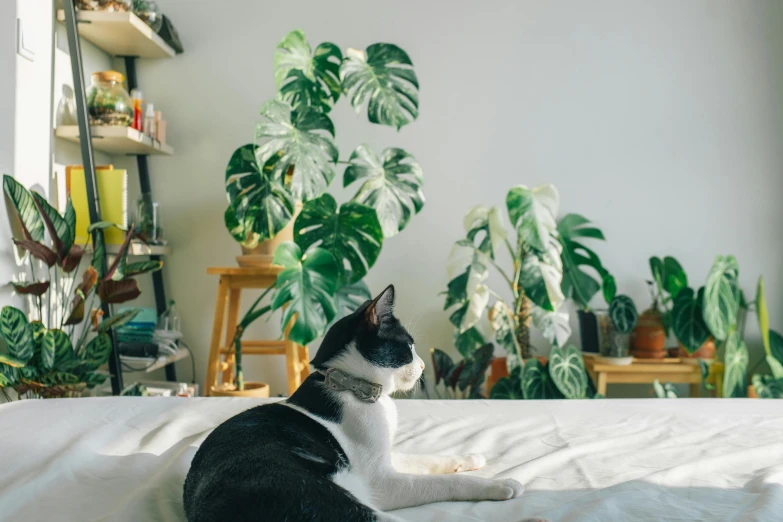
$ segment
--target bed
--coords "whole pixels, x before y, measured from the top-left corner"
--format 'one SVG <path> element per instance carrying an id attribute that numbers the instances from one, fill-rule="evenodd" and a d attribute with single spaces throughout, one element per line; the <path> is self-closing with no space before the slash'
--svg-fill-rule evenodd
<path id="1" fill-rule="evenodd" d="M 512 477 L 527 485 L 523 497 L 506 502 L 444 503 L 396 511 L 401 518 L 421 522 L 486 521 L 512 522 L 531 515 L 558 521 L 783 521 L 783 401 L 694 399 L 648 400 L 540 401 L 397 401 L 401 420 L 395 448 L 403 452 L 484 453 L 489 463 L 476 474 L 488 477 Z M 25 401 L 0 406 L 0 521 L 184 521 L 181 499 L 182 483 L 196 448 L 214 426 L 234 414 L 262 402 L 254 399 L 100 398 L 61 400 Z"/>

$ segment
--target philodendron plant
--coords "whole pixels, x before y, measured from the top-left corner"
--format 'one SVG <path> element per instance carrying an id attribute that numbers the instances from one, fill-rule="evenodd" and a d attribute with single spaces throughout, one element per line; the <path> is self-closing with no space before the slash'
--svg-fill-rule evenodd
<path id="1" fill-rule="evenodd" d="M 365 143 L 356 147 L 346 161 L 340 161 L 334 126 L 328 114 L 343 94 L 359 113 L 366 107 L 369 122 L 401 128 L 418 117 L 418 82 L 411 60 L 403 50 L 393 44 L 375 43 L 364 50 L 348 49 L 344 55 L 334 43 L 322 43 L 312 50 L 301 30 L 290 32 L 277 46 L 273 67 L 278 96 L 261 106 L 262 121 L 256 126 L 256 142 L 236 149 L 229 162 L 225 178 L 228 203 L 224 221 L 233 238 L 250 249 L 262 241 L 274 238 L 293 218 L 297 201 L 304 205 L 294 224 L 294 242 L 280 244 L 272 261 L 283 266 L 270 307 L 255 307 L 246 315 L 243 327 L 267 312 L 286 307 L 282 317 L 282 329 L 294 319 L 289 338 L 304 346 L 323 334 L 329 324 L 371 297 L 363 278 L 379 257 L 384 241 L 401 232 L 424 205 L 422 170 L 412 153 L 392 146 L 378 153 Z M 359 185 L 353 199 L 340 205 L 326 191 L 337 175 L 337 163 L 347 164 L 343 174 L 343 186 Z M 237 366 L 237 387 L 242 390 L 241 364 Z M 235 349 L 241 349 L 241 329 L 235 339 Z"/>
<path id="2" fill-rule="evenodd" d="M 455 328 L 455 345 L 462 355 L 468 357 L 479 347 L 485 344 L 483 335 L 477 326 L 488 311 L 495 339 L 508 353 L 509 368 L 512 369 L 531 357 L 530 330 L 532 324 L 539 328 L 550 343 L 561 347 L 570 334 L 568 314 L 560 309 L 563 302 L 561 247 L 557 237 L 556 216 L 559 204 L 558 192 L 553 185 L 543 185 L 531 189 L 522 185 L 511 189 L 506 196 L 506 209 L 516 236 L 510 239 L 500 207 L 476 206 L 468 212 L 464 221 L 466 236 L 453 246 L 447 265 L 449 281 L 445 296 L 444 310 L 451 310 L 450 321 Z M 487 285 L 491 266 L 501 275 L 508 286 L 509 301 Z M 502 267 L 502 256 L 510 260 L 510 268 L 506 271 Z"/>
<path id="3" fill-rule="evenodd" d="M 107 374 L 97 371 L 108 360 L 112 347 L 109 330 L 132 319 L 138 312 L 134 309 L 101 321 L 100 303 L 115 304 L 123 303 L 140 296 L 140 291 L 133 276 L 162 268 L 160 261 L 128 263 L 126 253 L 134 232 L 130 230 L 111 265 L 104 271 L 106 253 L 101 234 L 95 234 L 99 241 L 94 249 L 92 263 L 82 268 L 86 250 L 84 246 L 74 244 L 75 230 L 75 212 L 69 199 L 63 216 L 38 193 L 31 193 L 6 174 L 3 180 L 4 190 L 18 217 L 24 237 L 13 242 L 26 252 L 29 282 L 12 282 L 17 293 L 31 300 L 30 316 L 13 306 L 5 306 L 0 313 L 0 333 L 6 348 L 0 352 L 0 389 L 14 389 L 20 397 L 29 396 L 54 397 L 77 394 L 104 382 Z M 114 226 L 105 221 L 91 225 L 90 230 Z"/>

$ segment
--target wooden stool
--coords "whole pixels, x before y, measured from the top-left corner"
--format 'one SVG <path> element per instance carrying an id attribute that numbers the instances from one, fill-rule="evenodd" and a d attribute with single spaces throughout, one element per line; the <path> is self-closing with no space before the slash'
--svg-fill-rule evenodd
<path id="1" fill-rule="evenodd" d="M 240 316 L 241 293 L 243 289 L 265 289 L 275 285 L 278 273 L 282 272 L 282 267 L 273 265 L 250 268 L 234 267 L 208 267 L 207 274 L 220 276 L 217 296 L 205 385 L 205 396 L 211 395 L 212 387 L 218 384 L 218 375 L 222 370 L 224 383 L 233 382 L 235 362 L 232 346 L 232 341 Z M 242 355 L 286 355 L 288 389 L 289 395 L 293 393 L 309 374 L 309 354 L 307 346 L 301 346 L 288 339 L 291 323 L 285 329 L 283 341 L 257 340 L 242 340 Z M 226 312 L 229 316 L 226 322 Z M 226 358 L 221 361 L 221 355 Z M 222 346 L 221 336 L 224 340 Z"/>
<path id="2" fill-rule="evenodd" d="M 584 361 L 587 372 L 593 379 L 596 385 L 596 391 L 606 397 L 608 384 L 617 383 L 652 384 L 656 379 L 663 383 L 684 383 L 690 385 L 690 397 L 699 397 L 702 380 L 702 373 L 699 365 L 687 364 L 678 358 L 669 358 L 657 360 L 651 359 L 634 359 L 630 365 L 612 365 L 599 363 L 593 354 L 584 354 Z"/>

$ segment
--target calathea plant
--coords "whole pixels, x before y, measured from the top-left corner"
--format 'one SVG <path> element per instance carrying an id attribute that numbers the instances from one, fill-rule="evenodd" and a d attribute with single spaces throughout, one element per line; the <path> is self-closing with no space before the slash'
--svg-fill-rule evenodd
<path id="1" fill-rule="evenodd" d="M 120 304 L 138 297 L 140 292 L 133 276 L 161 268 L 161 261 L 128 263 L 126 253 L 134 231 L 130 230 L 112 263 L 104 273 L 106 251 L 100 234 L 95 235 L 100 240 L 93 250 L 92 264 L 82 267 L 86 247 L 74 244 L 75 230 L 75 212 L 69 199 L 63 216 L 38 193 L 31 193 L 7 174 L 3 180 L 4 190 L 16 212 L 23 235 L 23 239 L 14 239 L 14 243 L 26 252 L 29 282 L 12 282 L 17 294 L 28 297 L 31 303 L 29 316 L 15 307 L 5 305 L 0 313 L 0 335 L 4 341 L 5 349 L 0 351 L 0 389 L 15 389 L 19 396 L 55 397 L 76 394 L 102 383 L 107 376 L 97 370 L 108 360 L 112 347 L 109 330 L 128 321 L 136 314 L 135 309 L 102 321 L 98 307 L 100 303 Z M 106 222 L 92 224 L 91 229 L 114 226 Z"/>
<path id="2" fill-rule="evenodd" d="M 484 382 L 487 370 L 493 357 L 494 346 L 490 343 L 477 349 L 468 357 L 464 358 L 456 364 L 451 357 L 443 351 L 436 348 L 431 349 L 431 356 L 433 364 L 434 384 L 431 388 L 426 385 L 426 381 L 422 381 L 427 398 L 446 399 L 480 399 L 487 398 L 482 395 L 481 387 Z"/>
<path id="3" fill-rule="evenodd" d="M 382 43 L 372 44 L 365 50 L 348 49 L 344 55 L 334 43 L 321 43 L 313 51 L 301 30 L 290 32 L 277 46 L 273 67 L 278 97 L 261 105 L 262 120 L 256 126 L 256 143 L 242 146 L 233 153 L 226 170 L 225 182 L 229 205 L 225 213 L 225 224 L 234 238 L 248 249 L 275 237 L 293 219 L 298 202 L 302 204 L 301 213 L 295 218 L 293 242 L 282 243 L 275 252 L 273 262 L 283 266 L 270 307 L 255 307 L 246 315 L 234 344 L 240 361 L 241 334 L 254 318 L 286 306 L 281 327 L 294 320 L 289 339 L 305 346 L 324 333 L 327 325 L 371 296 L 363 278 L 379 257 L 384 241 L 401 232 L 424 205 L 422 170 L 412 153 L 393 147 L 377 152 L 364 143 L 354 149 L 347 161 L 340 161 L 334 126 L 328 114 L 343 94 L 359 113 L 366 107 L 369 122 L 401 128 L 418 117 L 418 81 L 408 54 L 394 44 Z M 337 175 L 337 163 L 347 164 L 343 174 L 343 186 L 359 185 L 353 199 L 340 205 L 326 191 Z M 241 365 L 237 365 L 237 387 L 242 390 Z"/>

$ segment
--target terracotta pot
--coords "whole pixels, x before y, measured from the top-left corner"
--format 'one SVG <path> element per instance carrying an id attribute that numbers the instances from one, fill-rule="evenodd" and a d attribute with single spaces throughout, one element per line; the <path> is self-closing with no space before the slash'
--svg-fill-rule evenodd
<path id="1" fill-rule="evenodd" d="M 501 378 L 510 376 L 507 369 L 507 357 L 494 357 L 490 363 L 489 374 L 486 383 L 486 393 L 488 397 L 492 388 Z"/>
<path id="2" fill-rule="evenodd" d="M 693 364 L 698 364 L 698 359 L 710 360 L 714 359 L 716 350 L 715 343 L 713 338 L 709 338 L 699 349 L 692 354 L 689 354 L 687 350 L 680 344 L 677 355 L 686 363 Z"/>
<path id="3" fill-rule="evenodd" d="M 211 390 L 211 396 L 218 397 L 243 397 L 266 398 L 270 397 L 270 389 L 268 385 L 264 383 L 254 382 L 245 382 L 244 387 L 245 389 L 241 391 L 237 390 L 227 390 L 213 386 Z"/>
<path id="4" fill-rule="evenodd" d="M 272 264 L 275 249 L 282 243 L 286 241 L 293 241 L 294 237 L 294 225 L 295 221 L 302 209 L 302 203 L 296 202 L 293 216 L 285 228 L 280 231 L 274 238 L 259 242 L 256 247 L 251 249 L 241 245 L 242 255 L 236 258 L 238 264 L 242 267 L 252 267 Z"/>
<path id="5" fill-rule="evenodd" d="M 648 352 L 665 352 L 666 334 L 661 318 L 660 313 L 655 309 L 648 309 L 639 316 L 637 325 L 634 329 L 631 341 L 632 351 L 640 350 Z"/>
<path id="6" fill-rule="evenodd" d="M 666 358 L 668 354 L 666 350 L 634 350 L 632 353 L 633 357 L 640 359 L 662 359 Z"/>
<path id="7" fill-rule="evenodd" d="M 754 388 L 753 385 L 749 385 L 748 387 L 747 396 L 748 398 L 752 398 L 757 399 L 758 397 Z"/>

